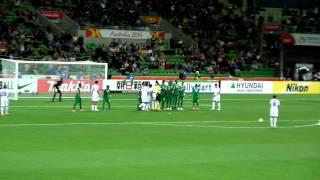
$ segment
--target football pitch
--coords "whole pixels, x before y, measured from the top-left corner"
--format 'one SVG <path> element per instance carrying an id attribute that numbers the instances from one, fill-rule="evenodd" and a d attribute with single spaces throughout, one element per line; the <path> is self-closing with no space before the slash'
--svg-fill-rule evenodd
<path id="1" fill-rule="evenodd" d="M 0 180 L 99 180 L 103 179 L 110 180 L 220 180 L 228 179 L 263 180 L 277 179 L 286 180 L 315 180 L 320 178 L 320 95 L 278 95 L 281 102 L 278 128 L 272 130 L 269 126 L 269 101 L 272 95 L 222 95 L 222 111 L 211 111 L 211 95 L 200 95 L 200 110 L 192 111 L 191 97 L 187 95 L 184 102 L 185 111 L 137 112 L 137 96 L 132 94 L 113 94 L 111 102 L 112 111 L 91 112 L 90 99 L 83 99 L 85 112 L 70 112 L 74 99 L 65 99 L 61 102 L 50 103 L 50 99 L 21 99 L 17 101 L 10 101 L 10 116 L 0 118 Z M 263 118 L 264 122 L 258 122 L 258 118 Z"/>

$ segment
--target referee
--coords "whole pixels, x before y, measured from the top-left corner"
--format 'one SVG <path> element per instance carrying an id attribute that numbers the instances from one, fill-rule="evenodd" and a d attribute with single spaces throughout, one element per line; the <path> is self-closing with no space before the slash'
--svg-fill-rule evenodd
<path id="1" fill-rule="evenodd" d="M 56 81 L 56 83 L 54 85 L 54 94 L 52 100 L 53 103 L 55 100 L 56 95 L 59 94 L 59 102 L 61 102 L 62 101 L 61 96 L 62 98 L 62 93 L 60 89 L 61 84 L 62 86 L 63 81 L 62 77 L 60 80 Z"/>

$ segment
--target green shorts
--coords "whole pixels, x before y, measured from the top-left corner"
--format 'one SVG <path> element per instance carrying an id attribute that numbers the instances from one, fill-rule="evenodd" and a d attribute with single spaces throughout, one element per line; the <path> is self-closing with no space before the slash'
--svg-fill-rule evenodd
<path id="1" fill-rule="evenodd" d="M 199 102 L 199 98 L 193 98 L 192 101 L 194 103 L 198 103 Z"/>

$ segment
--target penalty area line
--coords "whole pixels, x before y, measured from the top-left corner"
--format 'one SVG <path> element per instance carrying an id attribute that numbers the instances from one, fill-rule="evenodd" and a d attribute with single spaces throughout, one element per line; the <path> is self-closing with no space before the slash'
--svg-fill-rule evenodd
<path id="1" fill-rule="evenodd" d="M 111 123 L 106 123 L 100 122 L 102 123 L 97 122 L 85 123 L 73 122 L 75 123 L 36 123 L 12 124 L 4 124 L 0 125 L 0 127 L 16 127 L 33 126 L 65 126 L 82 125 L 138 125 L 149 124 L 151 123 L 143 122 L 123 122 L 115 123 L 109 122 Z"/>
<path id="2" fill-rule="evenodd" d="M 71 110 L 72 106 L 66 106 L 62 105 L 58 106 L 44 106 L 46 105 L 42 106 L 34 105 L 26 106 L 14 105 L 9 107 L 16 108 L 70 108 Z M 112 107 L 121 108 L 125 108 L 138 107 L 136 106 L 113 106 Z M 91 107 L 91 105 L 84 105 L 86 106 L 81 106 L 84 107 Z"/>
<path id="3" fill-rule="evenodd" d="M 5 124 L 0 124 L 0 127 L 17 127 L 38 126 L 66 126 L 95 125 L 143 125 L 164 126 L 186 127 L 207 128 L 214 128 L 235 129 L 256 129 L 271 128 L 267 126 L 236 126 L 214 125 L 195 125 L 198 123 L 252 123 L 259 123 L 261 122 L 253 121 L 192 121 L 178 122 L 180 121 L 174 122 L 158 122 L 152 121 L 154 122 L 92 122 L 88 123 L 84 122 L 80 122 L 58 123 L 37 123 Z M 317 121 L 319 122 L 315 124 L 299 125 L 290 126 L 278 127 L 281 128 L 296 128 L 309 127 L 316 126 L 320 125 L 320 120 Z M 307 121 L 312 121 L 310 120 L 283 120 L 281 121 L 287 122 L 302 121 L 306 122 Z"/>
<path id="4" fill-rule="evenodd" d="M 267 101 L 270 99 L 268 98 L 224 98 L 221 100 L 226 101 Z M 45 96 L 47 97 L 41 96 L 43 97 L 19 97 L 19 100 L 25 101 L 32 100 L 36 100 L 42 99 L 46 101 L 52 99 L 52 96 Z M 320 99 L 308 99 L 299 98 L 295 99 L 282 99 L 282 101 L 314 101 L 319 102 L 320 100 Z M 112 101 L 137 101 L 137 99 L 133 98 L 113 98 Z M 63 97 L 63 100 L 72 101 L 74 100 L 74 96 L 69 96 L 71 97 Z M 204 98 L 200 100 L 208 101 L 212 101 L 212 99 L 210 98 Z M 90 96 L 84 96 L 83 99 L 89 99 L 92 97 Z M 187 97 L 183 99 L 186 100 L 192 100 L 192 98 Z"/>
<path id="5" fill-rule="evenodd" d="M 206 126 L 202 125 L 184 124 L 177 124 L 159 123 L 153 123 L 150 125 L 159 126 L 167 126 L 180 127 L 184 127 L 201 128 L 213 128 L 230 129 L 269 129 L 272 127 L 266 126 L 219 126 L 215 125 L 215 126 L 210 125 Z M 319 126 L 320 124 L 320 123 L 315 123 L 317 124 L 298 125 L 290 126 L 278 127 L 276 128 L 285 129 L 290 129 L 299 128 L 310 127 Z"/>

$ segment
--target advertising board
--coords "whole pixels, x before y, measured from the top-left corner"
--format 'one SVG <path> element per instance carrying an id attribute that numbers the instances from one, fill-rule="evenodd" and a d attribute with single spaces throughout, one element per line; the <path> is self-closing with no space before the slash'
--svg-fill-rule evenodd
<path id="1" fill-rule="evenodd" d="M 281 81 L 277 82 L 273 82 L 273 92 L 277 94 L 320 94 L 320 83 L 318 82 L 297 81 L 296 81 Z"/>
<path id="2" fill-rule="evenodd" d="M 37 80 L 35 79 L 19 79 L 18 82 L 18 86 L 17 88 L 19 93 L 37 93 Z M 2 85 L 6 84 L 9 90 L 9 92 L 13 93 L 14 89 L 14 79 L 6 78 L 1 78 L 0 81 L 0 86 L 4 86 Z"/>
<path id="3" fill-rule="evenodd" d="M 64 80 L 62 86 L 61 84 L 60 90 L 64 93 L 75 93 L 79 83 L 83 84 L 82 85 L 81 92 L 84 93 L 90 93 L 91 89 L 91 87 L 94 83 L 94 81 L 88 80 Z M 38 93 L 49 93 L 53 92 L 54 88 L 54 84 L 55 84 L 57 80 L 39 79 L 38 82 L 38 89 L 37 87 Z M 98 80 L 99 82 L 98 84 L 100 89 L 103 89 L 102 84 L 103 86 L 103 84 L 102 80 Z"/>
<path id="4" fill-rule="evenodd" d="M 109 84 L 111 92 L 112 91 L 118 91 L 133 92 L 137 92 L 142 87 L 142 83 L 145 82 L 146 82 L 154 87 L 156 83 L 156 80 L 132 80 L 134 81 L 126 80 L 105 80 L 104 83 L 103 87 L 104 87 Z M 219 83 L 218 81 L 187 81 L 183 82 L 183 86 L 186 88 L 185 92 L 188 93 L 192 92 L 192 87 L 193 87 L 197 84 L 201 85 L 200 86 L 200 93 L 212 93 L 214 89 L 215 85 Z M 162 81 L 161 80 L 157 81 L 161 84 L 162 84 Z M 181 84 L 182 82 L 178 82 L 178 84 Z M 166 85 L 168 82 L 169 81 L 166 81 Z"/>
<path id="5" fill-rule="evenodd" d="M 221 93 L 226 94 L 271 94 L 272 92 L 273 82 L 271 81 L 221 81 Z"/>

